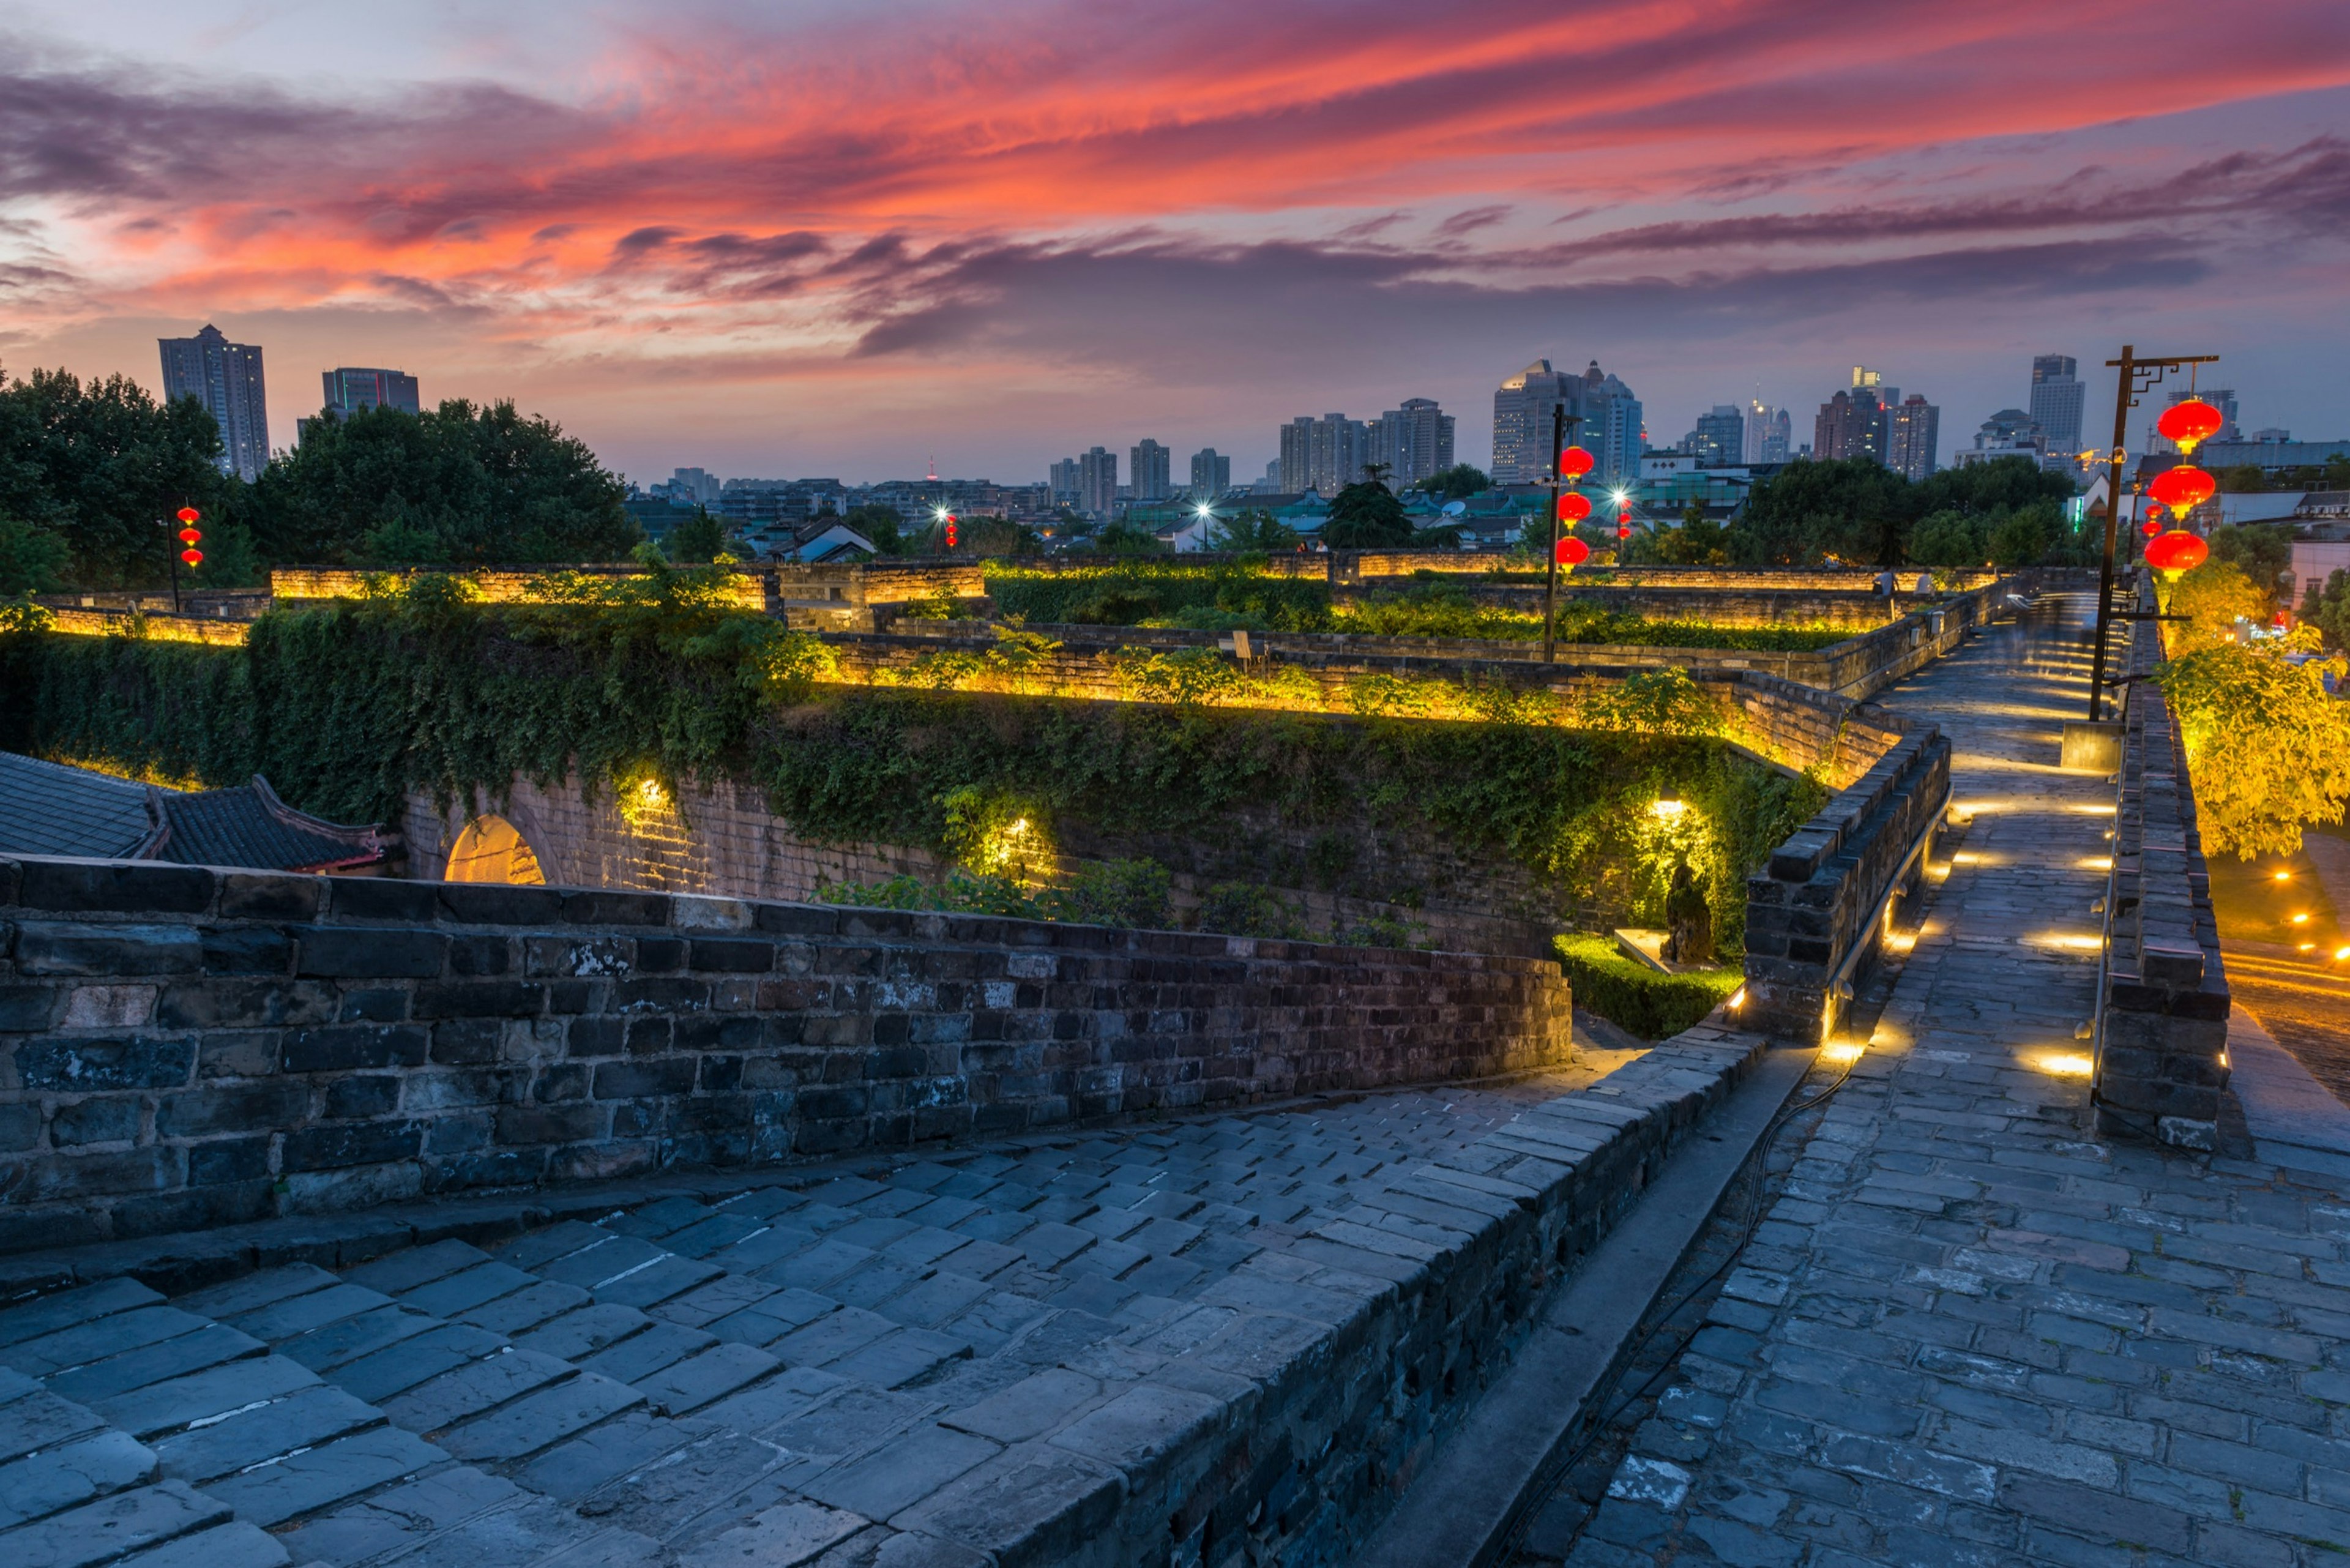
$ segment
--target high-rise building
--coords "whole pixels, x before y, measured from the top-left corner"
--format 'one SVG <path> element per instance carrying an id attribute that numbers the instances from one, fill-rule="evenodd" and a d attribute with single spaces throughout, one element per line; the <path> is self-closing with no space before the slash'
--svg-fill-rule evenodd
<path id="1" fill-rule="evenodd" d="M 1643 406 L 1628 387 L 1615 375 L 1603 372 L 1594 358 L 1580 379 L 1583 421 L 1571 438 L 1594 454 L 1595 463 L 1591 477 L 1597 483 L 1617 486 L 1628 485 L 1640 476 L 1640 460 L 1647 447 Z"/>
<path id="2" fill-rule="evenodd" d="M 1855 366 L 1850 389 L 1834 394 L 1816 414 L 1812 452 L 1820 462 L 1866 457 L 1881 464 L 1887 462 L 1889 432 L 1888 410 L 1899 402 L 1899 389 L 1885 384 L 1881 373 Z"/>
<path id="3" fill-rule="evenodd" d="M 1912 394 L 1901 403 L 1886 410 L 1887 434 L 1886 465 L 1912 481 L 1922 481 L 1937 470 L 1939 447 L 1939 409 L 1919 394 Z"/>
<path id="4" fill-rule="evenodd" d="M 1112 513 L 1118 495 L 1118 462 L 1115 453 L 1097 445 L 1078 458 L 1078 510 L 1091 516 L 1106 518 Z"/>
<path id="5" fill-rule="evenodd" d="M 1191 459 L 1189 494 L 1197 500 L 1211 500 L 1231 489 L 1232 460 L 1211 447 L 1195 453 Z"/>
<path id="6" fill-rule="evenodd" d="M 1437 401 L 1420 397 L 1405 400 L 1399 408 L 1387 411 L 1371 426 L 1368 462 L 1385 464 L 1388 486 L 1399 492 L 1454 465 L 1454 418 L 1442 413 Z"/>
<path id="7" fill-rule="evenodd" d="M 1748 463 L 1783 463 L 1790 460 L 1792 427 L 1789 412 L 1783 409 L 1775 409 L 1757 399 L 1749 400 L 1745 414 L 1742 459 Z"/>
<path id="8" fill-rule="evenodd" d="M 1549 359 L 1541 358 L 1502 383 L 1494 396 L 1492 459 L 1490 472 L 1496 483 L 1530 483 L 1549 476 L 1554 458 L 1548 448 L 1555 427 L 1554 411 L 1563 409 L 1570 421 L 1566 428 L 1569 441 L 1578 439 L 1583 379 L 1554 369 Z"/>
<path id="9" fill-rule="evenodd" d="M 2043 431 L 2025 410 L 2011 408 L 1997 411 L 1979 426 L 1971 448 L 1961 449 L 1955 454 L 1960 466 L 1969 466 L 2011 457 L 2020 457 L 2040 463 L 2046 456 L 2048 444 Z"/>
<path id="10" fill-rule="evenodd" d="M 1075 458 L 1066 458 L 1051 462 L 1048 469 L 1048 487 L 1054 505 L 1077 508 L 1083 499 L 1080 462 Z"/>
<path id="11" fill-rule="evenodd" d="M 342 367 L 323 373 L 325 397 L 323 411 L 338 418 L 367 409 L 390 408 L 411 414 L 421 413 L 418 378 L 396 369 Z"/>
<path id="12" fill-rule="evenodd" d="M 2051 354 L 2033 357 L 2028 413 L 2043 433 L 2047 452 L 2052 455 L 2063 455 L 2069 463 L 2082 447 L 2085 387 L 2076 377 L 2076 359 L 2068 356 Z"/>
<path id="13" fill-rule="evenodd" d="M 1154 439 L 1146 438 L 1129 450 L 1131 496 L 1137 503 L 1165 501 L 1172 495 L 1170 451 Z"/>
<path id="14" fill-rule="evenodd" d="M 1736 405 L 1715 405 L 1710 412 L 1700 417 L 1684 444 L 1700 469 L 1721 468 L 1740 465 L 1744 460 L 1746 417 Z"/>
<path id="15" fill-rule="evenodd" d="M 703 468 L 676 468 L 671 480 L 650 486 L 650 493 L 663 497 L 676 505 L 714 507 L 722 499 L 723 486 L 720 479 Z"/>
<path id="16" fill-rule="evenodd" d="M 193 396 L 213 414 L 219 427 L 223 446 L 218 466 L 249 482 L 256 479 L 268 463 L 269 449 L 262 352 L 260 346 L 230 344 L 215 326 L 208 324 L 193 338 L 159 339 L 165 397 L 168 401 Z"/>
<path id="17" fill-rule="evenodd" d="M 1281 489 L 1285 492 L 1313 489 L 1326 497 L 1362 479 L 1364 467 L 1370 459 L 1370 427 L 1335 411 L 1318 419 L 1302 415 L 1280 428 L 1280 460 Z"/>

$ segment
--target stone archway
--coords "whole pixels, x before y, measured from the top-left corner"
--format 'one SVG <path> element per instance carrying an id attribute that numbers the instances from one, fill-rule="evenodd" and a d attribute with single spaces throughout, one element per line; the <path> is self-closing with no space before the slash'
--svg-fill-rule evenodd
<path id="1" fill-rule="evenodd" d="M 497 815 L 485 815 L 469 820 L 458 833 L 451 851 L 444 876 L 446 881 L 515 885 L 544 885 L 546 879 L 536 853 L 514 825 Z"/>

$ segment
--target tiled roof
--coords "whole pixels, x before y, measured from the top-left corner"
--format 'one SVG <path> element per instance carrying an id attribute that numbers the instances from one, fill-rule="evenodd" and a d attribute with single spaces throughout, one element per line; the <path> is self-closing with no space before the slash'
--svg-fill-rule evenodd
<path id="1" fill-rule="evenodd" d="M 295 810 L 279 800 L 260 774 L 244 786 L 197 792 L 168 791 L 88 770 L 0 752 L 0 852 L 161 860 L 177 863 L 285 870 L 322 868 L 382 860 L 387 840 L 372 827 L 341 826 Z"/>
<path id="2" fill-rule="evenodd" d="M 147 806 L 148 786 L 92 771 L 48 763 L 13 753 L 0 753 L 0 852 L 109 858 L 132 857 L 155 828 Z"/>

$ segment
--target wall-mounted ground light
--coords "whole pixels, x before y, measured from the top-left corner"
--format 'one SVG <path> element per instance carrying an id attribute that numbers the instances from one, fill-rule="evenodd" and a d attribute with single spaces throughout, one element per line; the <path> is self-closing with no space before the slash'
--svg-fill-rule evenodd
<path id="1" fill-rule="evenodd" d="M 1686 803 L 1677 798 L 1660 798 L 1652 803 L 1650 809 L 1652 815 L 1661 820 L 1669 820 L 1679 816 L 1686 809 Z"/>

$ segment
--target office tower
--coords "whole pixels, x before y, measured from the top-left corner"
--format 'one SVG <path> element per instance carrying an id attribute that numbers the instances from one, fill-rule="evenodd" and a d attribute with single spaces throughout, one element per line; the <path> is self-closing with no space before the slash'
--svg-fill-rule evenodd
<path id="1" fill-rule="evenodd" d="M 219 427 L 223 446 L 218 466 L 249 482 L 256 479 L 268 462 L 269 452 L 262 351 L 259 346 L 230 344 L 217 327 L 209 324 L 192 338 L 159 339 L 166 400 L 193 396 L 213 414 Z"/>
<path id="2" fill-rule="evenodd" d="M 1887 410 L 1887 466 L 1914 482 L 1926 480 L 1938 467 L 1939 436 L 1939 408 L 1928 402 L 1922 395 L 1913 394 L 1899 404 Z"/>
<path id="3" fill-rule="evenodd" d="M 1048 485 L 1053 505 L 1078 508 L 1082 499 L 1081 465 L 1076 458 L 1066 458 L 1054 462 L 1048 468 Z"/>
<path id="4" fill-rule="evenodd" d="M 1372 426 L 1367 462 L 1386 465 L 1386 482 L 1392 490 L 1400 491 L 1454 465 L 1454 419 L 1442 413 L 1439 404 L 1431 399 L 1406 399 L 1398 409 L 1386 411 Z"/>
<path id="5" fill-rule="evenodd" d="M 1746 436 L 1746 417 L 1736 405 L 1715 405 L 1709 414 L 1700 416 L 1685 444 L 1700 469 L 1731 467 L 1743 462 Z"/>
<path id="6" fill-rule="evenodd" d="M 1281 427 L 1279 468 L 1283 491 L 1314 490 L 1326 497 L 1362 479 L 1364 466 L 1370 459 L 1371 439 L 1369 426 L 1335 411 L 1316 419 L 1303 415 Z"/>
<path id="7" fill-rule="evenodd" d="M 1549 476 L 1554 455 L 1548 451 L 1554 429 L 1554 411 L 1563 409 L 1572 421 L 1581 419 L 1582 378 L 1555 370 L 1547 358 L 1540 358 L 1503 382 L 1494 396 L 1492 476 L 1497 483 L 1529 483 Z M 1578 440 L 1579 423 L 1567 424 L 1567 441 Z"/>
<path id="8" fill-rule="evenodd" d="M 1834 394 L 1816 414 L 1812 454 L 1821 462 L 1865 457 L 1883 464 L 1887 460 L 1889 432 L 1888 409 L 1900 401 L 1899 389 L 1884 384 L 1882 373 L 1855 366 L 1850 388 Z"/>
<path id="9" fill-rule="evenodd" d="M 1079 510 L 1092 516 L 1106 518 L 1112 513 L 1118 495 L 1118 461 L 1115 454 L 1097 445 L 1079 458 Z"/>
<path id="10" fill-rule="evenodd" d="M 1784 409 L 1776 409 L 1757 400 L 1750 400 L 1745 411 L 1742 459 L 1747 463 L 1783 463 L 1790 460 L 1792 427 L 1790 413 Z"/>
<path id="11" fill-rule="evenodd" d="M 1146 438 L 1129 450 L 1131 498 L 1138 503 L 1150 503 L 1168 499 L 1172 495 L 1170 451 L 1154 439 Z"/>
<path id="12" fill-rule="evenodd" d="M 338 419 L 366 409 L 390 408 L 411 414 L 421 412 L 418 378 L 396 369 L 343 367 L 324 372 L 324 411 Z"/>
<path id="13" fill-rule="evenodd" d="M 2082 448 L 2085 388 L 2075 376 L 2076 361 L 2073 357 L 2050 354 L 2033 358 L 2028 412 L 2043 434 L 2047 452 L 2071 460 Z"/>
<path id="14" fill-rule="evenodd" d="M 1211 448 L 1204 448 L 1191 458 L 1189 494 L 1196 499 L 1211 500 L 1231 489 L 1231 459 Z"/>
<path id="15" fill-rule="evenodd" d="M 1592 452 L 1596 461 L 1592 474 L 1594 482 L 1615 486 L 1627 485 L 1638 479 L 1641 457 L 1647 446 L 1643 406 L 1628 387 L 1613 374 L 1602 372 L 1595 358 L 1581 379 L 1581 410 L 1584 421 L 1569 437 Z"/>

